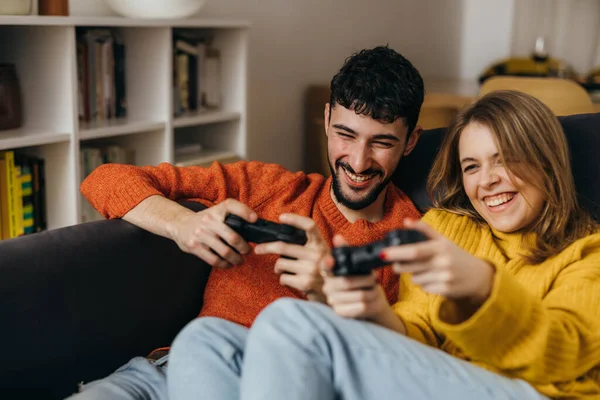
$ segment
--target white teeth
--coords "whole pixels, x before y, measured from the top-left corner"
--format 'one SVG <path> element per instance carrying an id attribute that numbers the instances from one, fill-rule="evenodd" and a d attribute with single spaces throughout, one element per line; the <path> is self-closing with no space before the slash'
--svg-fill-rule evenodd
<path id="1" fill-rule="evenodd" d="M 374 174 L 366 175 L 360 175 L 354 174 L 345 169 L 344 170 L 351 180 L 358 183 L 363 182 L 368 180 L 374 176 Z"/>
<path id="2" fill-rule="evenodd" d="M 495 207 L 503 204 L 508 202 L 514 198 L 515 194 L 508 194 L 504 193 L 496 196 L 490 197 L 485 198 L 485 202 L 487 206 L 491 207 Z"/>

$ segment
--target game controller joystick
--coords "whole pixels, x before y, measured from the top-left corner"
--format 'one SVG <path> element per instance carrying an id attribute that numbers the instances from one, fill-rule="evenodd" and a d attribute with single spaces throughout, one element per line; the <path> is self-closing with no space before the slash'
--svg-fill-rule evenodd
<path id="1" fill-rule="evenodd" d="M 403 244 L 422 242 L 429 239 L 420 231 L 399 229 L 388 233 L 383 240 L 362 246 L 346 246 L 334 248 L 332 252 L 335 262 L 333 274 L 337 276 L 343 276 L 366 275 L 376 268 L 391 264 L 390 262 L 381 260 L 380 253 L 384 248 Z"/>
<path id="2" fill-rule="evenodd" d="M 230 214 L 225 219 L 225 224 L 235 231 L 248 242 L 257 243 L 263 243 L 279 241 L 300 245 L 304 245 L 307 241 L 306 233 L 302 230 L 289 225 L 276 223 L 262 219 L 258 219 L 255 223 L 251 223 L 236 215 Z"/>

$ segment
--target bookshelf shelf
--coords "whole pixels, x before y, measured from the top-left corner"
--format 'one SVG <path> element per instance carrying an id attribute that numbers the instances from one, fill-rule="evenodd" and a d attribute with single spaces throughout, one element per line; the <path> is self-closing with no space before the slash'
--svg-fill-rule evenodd
<path id="1" fill-rule="evenodd" d="M 67 16 L 40 16 L 36 15 L 24 16 L 14 16 L 2 15 L 0 18 L 0 25 L 11 26 L 61 26 L 118 27 L 166 27 L 199 28 L 221 29 L 226 28 L 250 28 L 250 21 L 233 19 L 201 19 L 197 18 L 181 19 L 140 19 L 120 17 Z"/>
<path id="2" fill-rule="evenodd" d="M 24 128 L 20 129 L 5 131 L 0 131 L 0 150 L 7 150 L 17 148 L 45 145 L 63 142 L 68 142 L 70 139 L 70 134 L 66 132 L 62 133 L 53 133 L 42 130 L 28 129 Z"/>
<path id="3" fill-rule="evenodd" d="M 247 150 L 247 69 L 249 21 L 219 18 L 158 20 L 81 16 L 56 17 L 48 16 L 2 16 L 0 22 L 0 63 L 15 64 L 21 90 L 23 117 L 22 129 L 0 132 L 0 152 L 14 151 L 14 156 L 38 158 L 44 161 L 45 187 L 45 206 L 48 229 L 60 228 L 89 220 L 84 213 L 87 206 L 79 191 L 80 183 L 94 166 L 90 159 L 101 163 L 116 159 L 141 165 L 156 165 L 162 162 L 193 164 L 209 164 L 215 160 L 229 161 L 246 158 Z M 178 44 L 182 40 L 192 44 L 197 51 L 189 53 L 187 74 L 179 73 L 184 63 Z M 175 157 L 175 148 L 191 142 L 206 150 L 184 157 Z M 175 110 L 206 109 L 175 116 Z"/>
<path id="4" fill-rule="evenodd" d="M 87 140 L 110 137 L 134 134 L 140 133 L 146 131 L 165 129 L 166 122 L 142 121 L 131 120 L 126 117 L 96 122 L 80 123 L 79 137 L 82 141 Z"/>
<path id="5" fill-rule="evenodd" d="M 176 128 L 195 126 L 224 122 L 237 121 L 241 119 L 241 112 L 216 111 L 212 111 L 207 111 L 189 112 L 176 117 L 173 122 L 173 127 Z"/>

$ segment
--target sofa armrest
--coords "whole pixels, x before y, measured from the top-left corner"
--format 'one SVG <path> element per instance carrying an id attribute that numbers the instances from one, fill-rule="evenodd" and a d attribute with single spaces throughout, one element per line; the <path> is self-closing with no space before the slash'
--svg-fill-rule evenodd
<path id="1" fill-rule="evenodd" d="M 35 234 L 0 242 L 0 342 L 3 346 L 0 367 L 0 385 L 3 397 L 14 391 L 15 396 L 5 398 L 61 398 L 75 391 L 78 382 L 92 380 L 108 374 L 133 356 L 147 354 L 154 348 L 168 345 L 182 326 L 197 315 L 202 305 L 203 293 L 210 267 L 197 258 L 181 251 L 174 242 L 149 233 L 122 220 L 112 220 L 88 223 Z M 194 204 L 189 207 L 198 209 L 202 205 Z"/>

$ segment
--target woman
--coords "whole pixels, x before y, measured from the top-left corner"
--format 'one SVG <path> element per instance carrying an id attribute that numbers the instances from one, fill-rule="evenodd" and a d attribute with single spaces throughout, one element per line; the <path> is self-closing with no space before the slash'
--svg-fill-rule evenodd
<path id="1" fill-rule="evenodd" d="M 426 234 L 431 239 L 423 243 L 389 247 L 380 256 L 393 264 L 400 277 L 400 300 L 391 308 L 373 276 L 347 278 L 326 276 L 324 291 L 331 307 L 288 299 L 278 300 L 263 311 L 250 330 L 244 349 L 220 349 L 225 357 L 214 363 L 238 385 L 241 399 L 468 399 L 600 398 L 600 234 L 589 215 L 578 206 L 570 168 L 568 149 L 560 124 L 547 107 L 529 95 L 508 91 L 491 93 L 462 111 L 449 129 L 430 174 L 429 189 L 435 207 L 420 221 L 411 221 L 408 226 Z M 323 262 L 327 269 L 333 267 L 331 256 Z M 334 244 L 344 245 L 343 238 L 335 237 Z"/>

